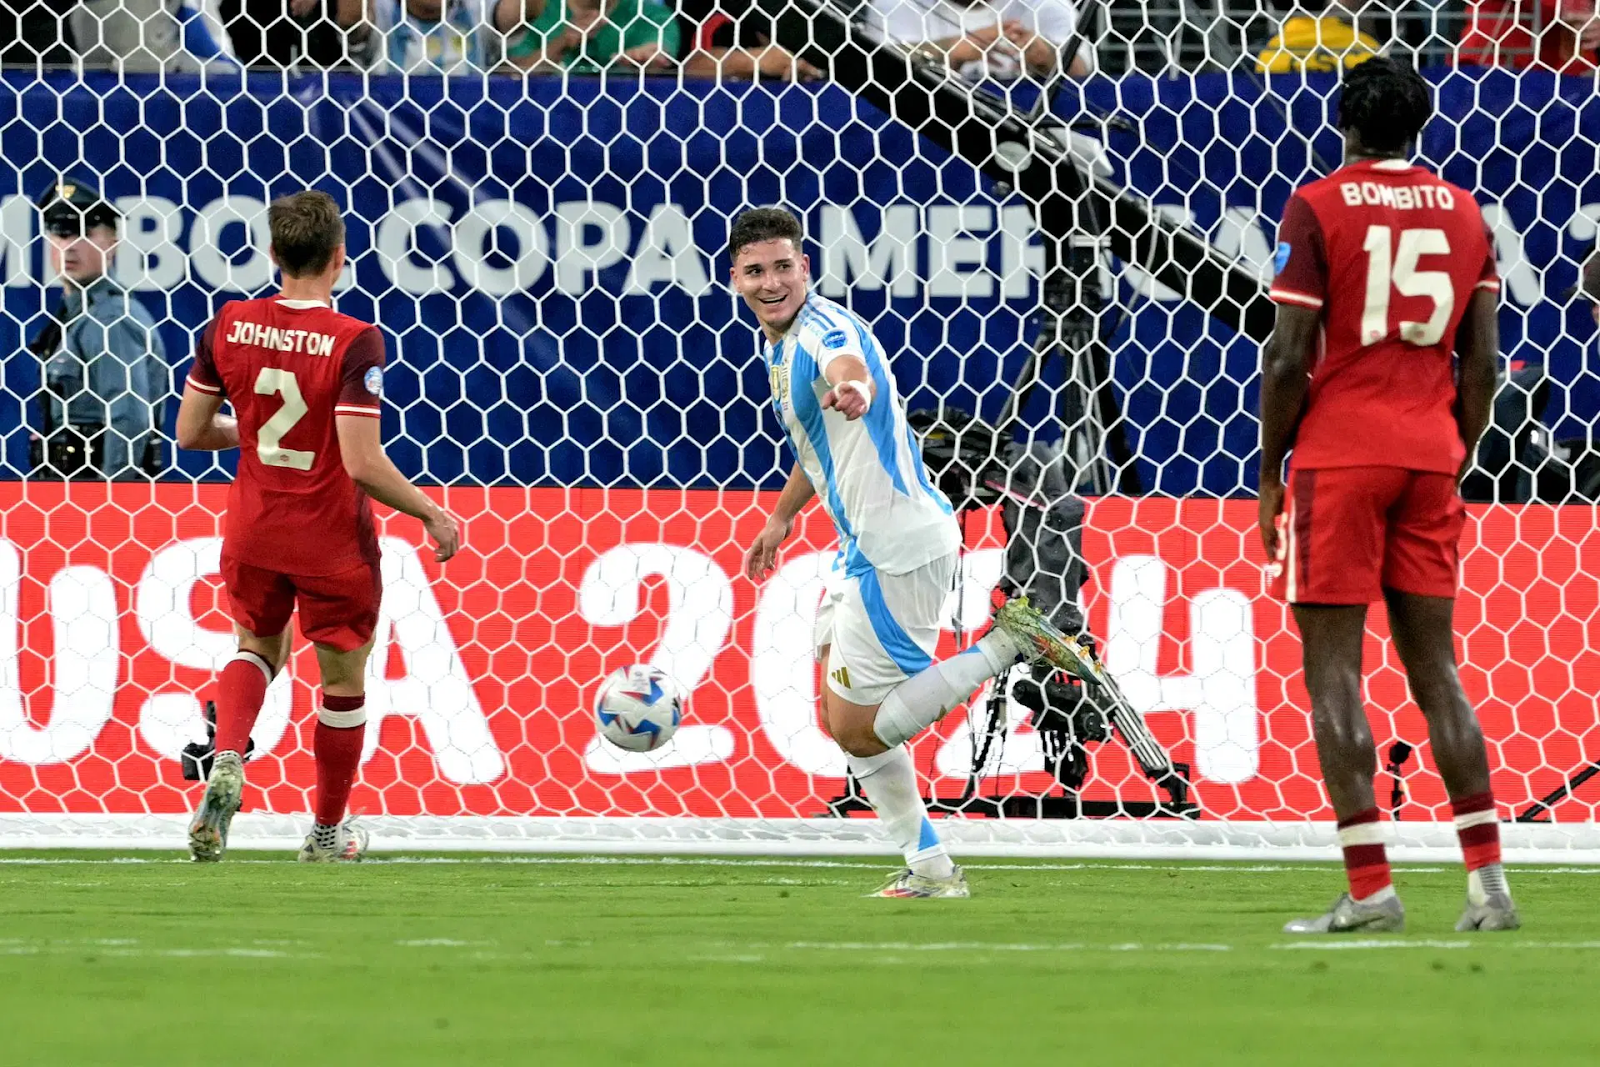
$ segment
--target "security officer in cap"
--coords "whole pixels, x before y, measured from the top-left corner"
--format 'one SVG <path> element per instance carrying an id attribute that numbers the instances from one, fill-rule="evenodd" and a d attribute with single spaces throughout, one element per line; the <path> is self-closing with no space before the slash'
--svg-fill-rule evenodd
<path id="1" fill-rule="evenodd" d="M 44 436 L 34 439 L 34 477 L 46 479 L 138 479 L 156 476 L 162 465 L 162 452 L 158 429 L 170 387 L 170 373 L 162 341 L 149 312 L 109 275 L 118 239 L 119 214 L 91 184 L 65 177 L 47 189 L 38 202 L 53 268 L 63 284 L 63 298 L 46 326 L 28 347 L 43 361 L 41 402 Z"/>

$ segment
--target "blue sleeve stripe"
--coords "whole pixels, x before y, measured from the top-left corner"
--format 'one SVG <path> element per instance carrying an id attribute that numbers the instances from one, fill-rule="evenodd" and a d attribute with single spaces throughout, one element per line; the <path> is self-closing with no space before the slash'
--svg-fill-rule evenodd
<path id="1" fill-rule="evenodd" d="M 858 585 L 869 620 L 878 642 L 900 670 L 909 676 L 919 673 L 932 664 L 931 656 L 909 636 L 893 616 L 886 603 L 876 571 L 869 569 L 857 576 Z"/>
<path id="2" fill-rule="evenodd" d="M 875 340 L 860 321 L 856 320 L 854 324 L 872 379 L 876 399 L 862 420 L 881 464 L 890 477 L 894 489 L 903 495 L 910 495 L 902 471 L 894 434 L 895 414 L 885 362 Z"/>
<path id="3" fill-rule="evenodd" d="M 815 298 L 810 298 L 806 303 L 803 310 L 809 310 L 815 318 L 819 320 L 825 328 L 829 329 L 834 328 L 835 324 L 821 309 Z"/>
<path id="4" fill-rule="evenodd" d="M 908 423 L 905 428 L 905 436 L 912 463 L 916 471 L 918 482 L 927 495 L 947 514 L 953 514 L 953 508 L 946 498 L 931 485 L 926 465 L 922 458 L 919 445 Z"/>
<path id="5" fill-rule="evenodd" d="M 803 346 L 797 345 L 793 359 L 793 368 L 791 378 L 791 393 L 796 417 L 800 420 L 821 466 L 829 508 L 841 537 L 849 547 L 853 543 L 854 535 L 837 490 L 834 463 L 826 432 L 822 410 L 811 384 L 818 373 L 814 358 Z"/>

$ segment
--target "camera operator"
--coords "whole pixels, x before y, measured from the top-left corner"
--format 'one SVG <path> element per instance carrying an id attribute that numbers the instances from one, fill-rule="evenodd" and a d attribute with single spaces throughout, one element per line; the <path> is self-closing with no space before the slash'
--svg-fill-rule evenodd
<path id="1" fill-rule="evenodd" d="M 148 311 L 109 275 L 118 239 L 119 213 L 92 185 L 66 177 L 48 188 L 38 202 L 52 266 L 63 286 L 62 299 L 28 349 L 43 361 L 40 398 L 43 436 L 33 439 L 33 477 L 42 479 L 125 480 L 153 477 L 160 471 L 162 456 L 157 426 L 171 384 L 162 340 Z"/>

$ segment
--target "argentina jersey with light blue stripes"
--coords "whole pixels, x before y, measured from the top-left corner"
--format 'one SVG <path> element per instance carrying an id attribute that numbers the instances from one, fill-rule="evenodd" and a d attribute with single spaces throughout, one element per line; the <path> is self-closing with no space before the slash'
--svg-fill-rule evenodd
<path id="1" fill-rule="evenodd" d="M 961 537 L 949 500 L 933 485 L 910 427 L 883 349 L 862 320 L 838 304 L 812 294 L 779 344 L 766 343 L 763 348 L 777 412 L 793 451 L 838 531 L 844 569 L 854 575 L 870 569 L 889 574 L 906 573 L 959 549 Z M 867 365 L 874 394 L 869 411 L 853 422 L 835 410 L 824 410 L 820 402 L 831 387 L 823 374 L 827 364 L 842 356 L 855 356 Z"/>

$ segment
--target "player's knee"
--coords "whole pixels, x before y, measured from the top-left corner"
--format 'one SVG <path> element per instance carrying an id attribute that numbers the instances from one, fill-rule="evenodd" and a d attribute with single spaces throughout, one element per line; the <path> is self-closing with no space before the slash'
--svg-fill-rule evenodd
<path id="1" fill-rule="evenodd" d="M 832 735 L 843 751 L 852 756 L 865 757 L 876 755 L 886 751 L 887 746 L 878 738 L 873 728 L 873 719 L 871 715 L 854 714 L 840 717 L 833 722 Z"/>

